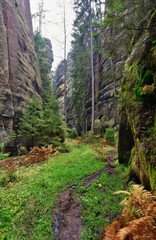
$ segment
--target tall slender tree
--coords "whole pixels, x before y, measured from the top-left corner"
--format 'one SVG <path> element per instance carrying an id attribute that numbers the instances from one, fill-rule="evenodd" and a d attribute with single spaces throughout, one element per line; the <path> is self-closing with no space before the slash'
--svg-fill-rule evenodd
<path id="1" fill-rule="evenodd" d="M 101 15 L 102 9 L 101 7 L 103 3 L 99 0 L 74 0 L 74 7 L 76 15 L 76 18 L 74 22 L 74 32 L 73 37 L 74 39 L 72 43 L 72 54 L 73 66 L 72 70 L 73 84 L 73 92 L 72 96 L 74 112 L 79 123 L 80 127 L 84 132 L 87 127 L 85 126 L 86 120 L 86 97 L 88 90 L 89 83 L 91 80 L 91 106 L 92 104 L 91 111 L 91 128 L 93 131 L 94 125 L 94 104 L 95 100 L 94 93 L 94 73 L 93 54 L 94 56 L 93 41 L 94 43 L 93 34 L 94 28 L 92 23 L 96 19 L 102 19 L 102 13 Z"/>
<path id="2" fill-rule="evenodd" d="M 67 122 L 67 105 L 66 101 L 67 95 L 67 38 L 66 23 L 66 15 L 65 0 L 64 0 L 63 5 L 63 17 L 64 33 L 64 114 L 66 124 Z"/>

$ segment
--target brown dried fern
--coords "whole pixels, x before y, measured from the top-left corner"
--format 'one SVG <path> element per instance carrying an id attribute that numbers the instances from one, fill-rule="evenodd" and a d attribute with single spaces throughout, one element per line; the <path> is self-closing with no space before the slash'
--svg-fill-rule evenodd
<path id="1" fill-rule="evenodd" d="M 128 198 L 125 198 L 121 203 L 124 207 L 123 213 L 126 214 L 130 214 L 135 215 L 139 217 L 145 216 L 147 207 L 148 207 L 150 203 L 152 203 L 155 199 L 156 201 L 156 197 L 152 195 L 149 191 L 145 190 L 143 186 L 141 185 L 132 185 L 130 192 L 126 191 L 119 191 L 114 193 L 116 194 L 120 194 L 120 193 L 128 195 Z"/>
<path id="2" fill-rule="evenodd" d="M 155 224 L 156 218 L 156 197 L 152 195 L 149 191 L 144 190 L 144 187 L 139 185 L 132 185 L 132 187 L 130 191 L 119 191 L 114 194 L 126 194 L 127 198 L 122 201 L 121 203 L 124 207 L 122 215 L 114 222 L 109 226 L 108 225 L 105 229 L 105 233 L 103 239 L 104 240 L 156 240 L 156 222 Z"/>

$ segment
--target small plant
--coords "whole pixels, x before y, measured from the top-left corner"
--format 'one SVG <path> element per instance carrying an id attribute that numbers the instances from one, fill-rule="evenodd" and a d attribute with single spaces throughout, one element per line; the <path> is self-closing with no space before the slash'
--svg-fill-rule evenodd
<path id="1" fill-rule="evenodd" d="M 75 128 L 68 128 L 67 130 L 67 134 L 69 138 L 74 138 L 78 137 L 78 136 L 77 132 Z"/>
<path id="2" fill-rule="evenodd" d="M 86 144 L 92 144 L 97 143 L 98 140 L 100 140 L 100 136 L 99 135 L 95 135 L 92 131 L 89 131 L 85 133 L 82 138 L 82 142 Z"/>
<path id="3" fill-rule="evenodd" d="M 104 139 L 108 142 L 114 145 L 115 143 L 115 130 L 113 128 L 109 127 L 106 129 L 106 131 L 104 135 Z"/>
<path id="4" fill-rule="evenodd" d="M 0 160 L 3 160 L 9 157 L 9 153 L 6 153 L 0 152 Z"/>
<path id="5" fill-rule="evenodd" d="M 53 147 L 49 146 L 47 148 L 45 147 L 33 147 L 29 153 L 28 157 L 22 159 L 21 161 L 21 165 L 27 165 L 25 166 L 29 165 L 45 161 L 46 160 L 47 160 L 50 155 L 52 156 L 56 156 L 58 153 L 58 151 L 51 148 Z"/>

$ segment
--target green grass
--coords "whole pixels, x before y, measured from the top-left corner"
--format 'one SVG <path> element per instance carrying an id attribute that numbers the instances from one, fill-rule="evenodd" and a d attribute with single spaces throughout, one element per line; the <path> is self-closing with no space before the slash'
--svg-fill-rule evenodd
<path id="1" fill-rule="evenodd" d="M 81 237 L 82 240 L 99 240 L 102 235 L 105 226 L 112 222 L 121 212 L 121 207 L 118 203 L 122 200 L 123 196 L 113 194 L 115 191 L 120 190 L 125 188 L 124 183 L 126 172 L 127 169 L 121 165 L 116 168 L 117 172 L 114 174 L 109 175 L 105 173 L 102 174 L 100 178 L 89 187 L 85 192 L 80 198 L 82 203 L 82 210 L 83 228 L 82 232 Z"/>
<path id="2" fill-rule="evenodd" d="M 47 240 L 52 239 L 52 230 L 51 225 L 53 208 L 59 193 L 63 190 L 63 187 L 84 177 L 92 173 L 97 171 L 103 167 L 103 163 L 99 161 L 95 161 L 96 155 L 91 146 L 87 145 L 78 146 L 72 147 L 72 152 L 60 155 L 59 157 L 49 159 L 46 163 L 27 167 L 21 167 L 14 173 L 16 181 L 10 183 L 0 188 L 0 224 L 1 230 L 0 239 L 11 240 L 17 240 L 30 239 Z M 4 181 L 7 176 L 1 172 L 0 176 Z"/>
<path id="3" fill-rule="evenodd" d="M 69 153 L 64 153 L 57 157 L 49 159 L 47 162 L 29 167 L 21 167 L 12 174 L 12 182 L 8 183 L 8 177 L 4 172 L 0 173 L 1 182 L 0 193 L 0 240 L 32 240 L 46 240 L 53 239 L 52 232 L 52 214 L 57 198 L 66 185 L 75 182 L 104 167 L 104 163 L 100 161 L 96 160 L 98 155 L 93 149 L 92 145 L 75 145 L 74 147 L 72 142 L 68 143 L 68 144 L 72 151 Z M 101 233 L 102 235 L 103 226 L 108 224 L 120 211 L 119 202 L 121 198 L 117 195 L 113 195 L 112 192 L 123 188 L 123 180 L 125 169 L 121 166 L 120 166 L 117 173 L 109 176 L 105 173 L 86 190 L 83 188 L 82 183 L 77 184 L 74 188 L 82 202 L 82 215 L 83 227 L 81 239 L 84 240 L 98 240 Z"/>

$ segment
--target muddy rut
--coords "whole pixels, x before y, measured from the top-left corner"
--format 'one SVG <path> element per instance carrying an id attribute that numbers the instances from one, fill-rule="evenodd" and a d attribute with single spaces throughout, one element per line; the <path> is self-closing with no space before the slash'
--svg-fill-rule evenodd
<path id="1" fill-rule="evenodd" d="M 113 160 L 112 160 L 115 153 L 111 152 L 110 153 L 107 160 L 108 164 L 105 168 L 100 170 L 97 172 L 90 175 L 85 178 L 84 178 L 65 187 L 65 191 L 61 193 L 61 194 L 57 203 L 53 214 L 53 228 L 54 240 L 81 240 L 80 235 L 82 226 L 81 217 L 81 206 L 80 202 L 76 198 L 74 191 L 72 187 L 77 185 L 78 183 L 83 182 L 84 188 L 88 188 L 92 183 L 100 177 L 103 172 L 110 174 L 112 173 L 112 169 L 114 166 Z"/>

